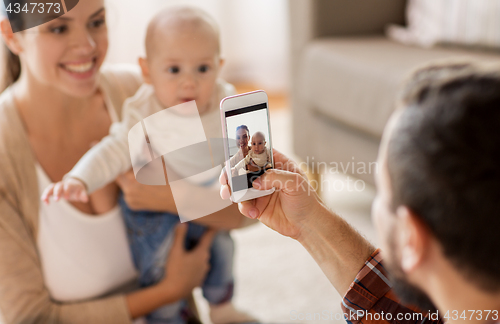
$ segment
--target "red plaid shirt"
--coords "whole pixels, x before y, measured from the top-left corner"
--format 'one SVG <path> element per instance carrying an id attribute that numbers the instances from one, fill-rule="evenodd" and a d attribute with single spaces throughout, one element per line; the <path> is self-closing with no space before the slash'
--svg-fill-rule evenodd
<path id="1" fill-rule="evenodd" d="M 409 305 L 403 305 L 394 293 L 391 287 L 391 283 L 388 278 L 386 270 L 383 265 L 380 250 L 376 250 L 365 263 L 365 265 L 360 271 L 342 301 L 342 307 L 345 319 L 349 323 L 355 324 L 362 323 L 394 323 L 433 324 L 444 323 L 436 314 L 423 312 L 417 308 Z"/>

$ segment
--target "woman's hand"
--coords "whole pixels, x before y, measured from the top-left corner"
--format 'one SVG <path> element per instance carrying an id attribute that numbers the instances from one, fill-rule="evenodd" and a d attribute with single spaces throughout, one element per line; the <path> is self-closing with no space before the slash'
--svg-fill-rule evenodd
<path id="1" fill-rule="evenodd" d="M 247 164 L 247 170 L 251 172 L 258 172 L 262 169 L 257 165 L 256 165 L 254 161 L 251 158 L 249 164 Z"/>
<path id="2" fill-rule="evenodd" d="M 135 210 L 165 211 L 166 212 L 176 213 L 175 203 L 169 185 L 155 186 L 145 185 L 138 182 L 135 178 L 133 171 L 131 170 L 117 177 L 116 182 L 121 189 L 124 195 L 124 199 L 130 209 Z"/>
<path id="3" fill-rule="evenodd" d="M 174 242 L 165 266 L 165 276 L 159 283 L 133 292 L 126 295 L 126 301 L 130 316 L 134 319 L 148 314 L 161 306 L 179 301 L 189 295 L 195 287 L 199 286 L 205 278 L 209 268 L 209 249 L 216 231 L 211 230 L 207 231 L 203 236 L 196 247 L 190 251 L 184 250 L 184 243 L 187 230 L 187 224 L 180 224 L 175 230 Z"/>
<path id="4" fill-rule="evenodd" d="M 179 299 L 184 298 L 190 294 L 195 287 L 200 286 L 209 270 L 210 247 L 216 232 L 213 230 L 208 230 L 203 236 L 195 248 L 189 251 L 185 251 L 184 244 L 187 228 L 187 224 L 181 224 L 176 227 L 174 242 L 165 266 L 165 274 L 164 278 L 159 284 Z"/>
<path id="5" fill-rule="evenodd" d="M 260 190 L 266 190 L 274 187 L 276 190 L 273 194 L 252 200 L 239 203 L 239 209 L 242 214 L 253 219 L 257 218 L 263 223 L 274 230 L 286 236 L 297 239 L 301 236 L 301 231 L 305 224 L 316 214 L 321 212 L 324 207 L 318 195 L 310 185 L 305 174 L 295 162 L 274 149 L 273 154 L 275 165 L 275 169 L 267 170 L 265 174 L 260 177 L 253 182 L 253 187 Z M 221 189 L 221 197 L 227 200 L 230 196 L 230 190 L 225 172 L 222 172 L 220 177 Z"/>

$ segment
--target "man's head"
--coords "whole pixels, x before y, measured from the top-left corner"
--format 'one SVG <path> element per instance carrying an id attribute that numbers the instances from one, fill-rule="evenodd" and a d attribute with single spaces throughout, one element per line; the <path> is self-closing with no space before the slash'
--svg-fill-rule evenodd
<path id="1" fill-rule="evenodd" d="M 223 62 L 220 56 L 220 45 L 219 30 L 215 21 L 206 13 L 199 8 L 184 7 L 171 7 L 161 11 L 153 18 L 148 27 L 146 37 L 146 57 L 139 60 L 145 81 L 153 85 L 155 89 L 155 93 L 159 101 L 167 108 L 187 101 L 196 100 L 200 115 L 208 109 L 216 89 L 216 81 Z"/>
<path id="2" fill-rule="evenodd" d="M 266 143 L 265 136 L 262 132 L 257 132 L 253 134 L 251 141 L 251 147 L 252 151 L 256 154 L 260 154 L 264 152 Z"/>
<path id="3" fill-rule="evenodd" d="M 430 285 L 432 278 L 439 278 L 443 282 L 467 283 L 484 292 L 498 295 L 500 291 L 500 234 L 500 141 L 500 72 L 482 69 L 469 64 L 454 64 L 440 67 L 431 67 L 418 71 L 404 92 L 402 107 L 392 117 L 385 132 L 379 155 L 380 171 L 377 175 L 378 194 L 373 207 L 374 222 L 380 235 L 388 266 L 395 282 L 395 289 L 409 302 L 417 303 L 422 307 L 431 307 L 428 296 L 438 303 Z"/>

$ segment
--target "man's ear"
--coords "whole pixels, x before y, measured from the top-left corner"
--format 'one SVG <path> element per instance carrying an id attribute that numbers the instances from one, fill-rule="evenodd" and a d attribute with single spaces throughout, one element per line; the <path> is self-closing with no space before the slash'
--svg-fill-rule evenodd
<path id="1" fill-rule="evenodd" d="M 148 84 L 149 84 L 153 83 L 151 81 L 149 68 L 147 59 L 145 58 L 140 57 L 138 60 L 139 65 L 141 69 L 144 82 Z"/>
<path id="2" fill-rule="evenodd" d="M 22 50 L 22 48 L 19 42 L 17 35 L 14 34 L 11 27 L 9 20 L 7 18 L 0 20 L 0 28 L 2 35 L 3 40 L 6 45 L 13 54 L 19 55 Z"/>
<path id="3" fill-rule="evenodd" d="M 399 206 L 396 211 L 396 215 L 398 219 L 399 238 L 401 257 L 401 269 L 406 273 L 412 272 L 422 264 L 428 255 L 430 243 L 430 233 L 428 228 L 417 215 L 406 206 Z"/>

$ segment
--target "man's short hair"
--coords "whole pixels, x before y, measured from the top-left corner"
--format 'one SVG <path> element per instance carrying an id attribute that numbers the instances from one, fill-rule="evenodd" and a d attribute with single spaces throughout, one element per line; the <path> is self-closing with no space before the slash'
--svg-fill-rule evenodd
<path id="1" fill-rule="evenodd" d="M 466 66 L 447 66 L 419 71 L 414 75 L 421 79 L 410 85 L 411 89 L 406 88 L 403 102 L 404 108 L 389 141 L 387 160 L 393 195 L 393 208 L 404 204 L 421 218 L 442 246 L 445 255 L 464 276 L 486 291 L 500 292 L 500 160 L 500 69 L 484 68 L 470 64 Z"/>

